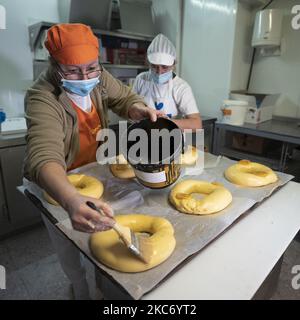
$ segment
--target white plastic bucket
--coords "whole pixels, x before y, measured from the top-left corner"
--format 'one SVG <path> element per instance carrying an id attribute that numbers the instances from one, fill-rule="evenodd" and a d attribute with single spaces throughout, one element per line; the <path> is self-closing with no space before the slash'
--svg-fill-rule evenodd
<path id="1" fill-rule="evenodd" d="M 247 101 L 235 100 L 224 100 L 221 109 L 223 117 L 222 118 L 222 122 L 227 124 L 236 125 L 243 125 L 244 123 L 247 110 L 248 103 Z"/>

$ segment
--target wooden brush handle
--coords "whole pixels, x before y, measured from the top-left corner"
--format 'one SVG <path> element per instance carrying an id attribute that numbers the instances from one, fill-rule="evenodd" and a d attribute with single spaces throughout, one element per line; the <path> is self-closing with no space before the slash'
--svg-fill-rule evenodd
<path id="1" fill-rule="evenodd" d="M 131 244 L 130 237 L 129 238 L 125 235 L 124 228 L 124 227 L 117 223 L 114 219 L 113 217 L 112 220 L 114 220 L 114 225 L 113 223 L 112 227 L 118 234 L 123 240 L 126 244 L 128 246 Z M 104 211 L 96 207 L 96 205 L 92 202 L 91 201 L 87 201 L 86 203 L 91 209 L 95 210 L 103 216 L 106 217 L 108 216 L 104 213 Z"/>
<path id="2" fill-rule="evenodd" d="M 116 222 L 115 223 L 112 228 L 116 231 L 119 236 L 127 246 L 130 246 L 131 244 L 131 239 L 130 235 L 127 235 L 125 230 L 123 229 L 129 229 L 121 225 Z"/>

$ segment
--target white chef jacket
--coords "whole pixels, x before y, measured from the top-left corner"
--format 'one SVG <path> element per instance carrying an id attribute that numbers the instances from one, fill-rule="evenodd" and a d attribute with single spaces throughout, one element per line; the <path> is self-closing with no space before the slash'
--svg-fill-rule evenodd
<path id="1" fill-rule="evenodd" d="M 150 71 L 139 74 L 136 78 L 133 87 L 133 91 L 142 96 L 147 104 L 152 108 L 163 112 L 171 118 L 179 118 L 190 114 L 199 113 L 199 111 L 193 94 L 191 88 L 188 83 L 173 73 L 173 78 L 164 84 L 157 84 L 152 80 Z"/>

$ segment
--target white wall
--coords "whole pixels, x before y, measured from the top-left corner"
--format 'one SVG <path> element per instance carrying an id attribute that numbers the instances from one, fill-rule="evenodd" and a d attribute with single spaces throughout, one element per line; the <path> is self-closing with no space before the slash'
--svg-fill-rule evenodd
<path id="1" fill-rule="evenodd" d="M 292 20 L 291 9 L 294 4 L 300 4 L 299 0 L 275 0 L 269 8 L 278 8 L 283 10 L 284 14 L 282 33 L 285 43 L 285 49 L 281 56 L 275 57 L 262 57 L 256 56 L 250 86 L 250 91 L 264 93 L 280 93 L 284 94 L 281 106 L 277 108 L 276 113 L 278 115 L 293 117 L 300 117 L 300 30 L 293 30 L 291 26 L 291 18 Z"/>
<path id="2" fill-rule="evenodd" d="M 152 0 L 153 15 L 155 28 L 156 33 L 161 33 L 168 37 L 169 40 L 173 43 L 176 48 L 177 52 L 177 60 L 180 65 L 180 27 L 181 11 L 180 13 L 181 5 L 181 0 Z M 179 64 L 177 67 L 177 72 L 180 71 Z"/>
<path id="3" fill-rule="evenodd" d="M 253 50 L 251 45 L 252 31 L 253 29 L 255 12 L 248 7 L 245 3 L 238 2 L 238 7 L 236 16 L 236 20 L 235 33 L 233 54 L 231 76 L 231 84 L 230 86 L 231 90 L 245 90 L 247 87 L 248 78 Z"/>
<path id="4" fill-rule="evenodd" d="M 201 114 L 207 116 L 220 116 L 220 107 L 223 99 L 227 98 L 230 90 L 232 61 L 235 32 L 237 0 L 185 0 L 184 11 L 182 53 L 182 77 L 191 85 Z"/>
<path id="5" fill-rule="evenodd" d="M 23 98 L 26 90 L 32 83 L 33 74 L 32 55 L 29 45 L 28 25 L 42 21 L 56 22 L 63 21 L 67 18 L 66 10 L 68 9 L 68 1 L 60 0 L 25 0 L 0 0 L 0 4 L 6 8 L 6 30 L 0 30 L 0 106 L 3 106 L 8 116 L 15 116 L 22 115 L 24 111 Z"/>

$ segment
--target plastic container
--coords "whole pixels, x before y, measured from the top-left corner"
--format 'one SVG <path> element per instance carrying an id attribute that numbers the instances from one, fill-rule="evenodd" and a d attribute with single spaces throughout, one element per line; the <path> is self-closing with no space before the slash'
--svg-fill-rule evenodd
<path id="1" fill-rule="evenodd" d="M 227 124 L 236 125 L 243 125 L 244 123 L 247 111 L 248 103 L 247 101 L 235 100 L 224 100 L 221 109 L 223 115 L 222 122 Z"/>

